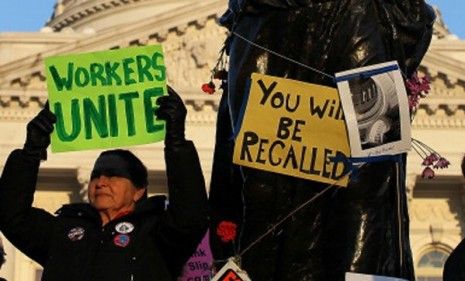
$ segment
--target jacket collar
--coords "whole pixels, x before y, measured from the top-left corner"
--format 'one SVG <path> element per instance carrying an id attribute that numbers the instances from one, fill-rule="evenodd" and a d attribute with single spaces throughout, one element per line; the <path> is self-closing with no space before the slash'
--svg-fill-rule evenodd
<path id="1" fill-rule="evenodd" d="M 100 221 L 100 216 L 97 210 L 88 203 L 74 203 L 64 205 L 54 213 L 60 217 L 76 217 L 91 218 L 89 219 Z M 125 216 L 134 216 L 145 213 L 158 214 L 162 213 L 166 208 L 166 196 L 161 195 L 159 196 L 154 196 L 144 199 L 139 200 L 136 204 L 135 211 Z"/>

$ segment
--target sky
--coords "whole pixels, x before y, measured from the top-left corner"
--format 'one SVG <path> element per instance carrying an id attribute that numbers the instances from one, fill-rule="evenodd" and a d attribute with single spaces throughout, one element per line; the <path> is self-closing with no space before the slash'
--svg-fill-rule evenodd
<path id="1" fill-rule="evenodd" d="M 39 31 L 41 27 L 43 27 L 52 14 L 54 4 L 57 0 L 0 0 L 0 32 L 25 31 Z M 426 0 L 431 4 L 438 6 L 443 14 L 444 20 L 450 31 L 465 40 L 465 0 Z"/>

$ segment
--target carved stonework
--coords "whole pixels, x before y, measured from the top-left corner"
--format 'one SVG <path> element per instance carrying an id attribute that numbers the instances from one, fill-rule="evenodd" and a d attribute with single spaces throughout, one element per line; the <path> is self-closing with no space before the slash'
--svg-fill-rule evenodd
<path id="1" fill-rule="evenodd" d="M 213 2 L 222 0 L 203 0 L 202 2 L 194 0 L 174 0 L 170 1 L 148 0 L 59 0 L 55 7 L 55 11 L 47 25 L 57 31 L 61 31 L 67 28 L 81 28 L 84 26 L 94 26 L 100 29 L 105 29 L 105 18 L 112 18 L 112 13 L 119 14 L 123 11 L 128 14 L 133 16 L 137 14 L 140 20 L 154 16 L 163 16 L 163 11 L 167 9 L 178 9 L 184 7 L 201 7 L 204 2 Z M 119 17 L 118 23 L 113 23 L 113 25 L 119 24 L 120 25 L 128 24 L 134 21 L 134 17 Z M 178 25 L 181 34 L 183 31 L 183 24 Z"/>
<path id="2" fill-rule="evenodd" d="M 421 202 L 417 200 L 413 200 L 411 215 L 413 215 L 412 220 L 414 219 L 419 222 L 430 223 L 434 222 L 435 223 L 453 223 L 456 219 L 455 215 L 451 213 L 449 204 L 445 200 L 440 202 L 436 201 L 425 202 Z"/>
<path id="3" fill-rule="evenodd" d="M 54 13 L 52 17 L 53 19 L 53 17 L 61 15 L 64 11 L 65 7 L 63 3 L 63 0 L 58 0 L 55 6 Z"/>
<path id="4" fill-rule="evenodd" d="M 454 129 L 461 129 L 465 128 L 465 108 L 459 105 L 443 106 L 436 105 L 428 106 L 421 106 L 418 110 L 415 117 L 413 121 L 413 129 L 441 129 L 445 128 Z"/>
<path id="5" fill-rule="evenodd" d="M 198 29 L 194 26 L 190 26 L 182 37 L 169 38 L 170 40 L 164 44 L 166 55 L 165 61 L 167 65 L 169 82 L 181 89 L 191 89 L 194 91 L 200 91 L 200 86 L 204 83 L 209 81 L 211 75 L 211 71 L 215 64 L 218 58 L 219 51 L 226 36 L 225 30 L 217 25 L 214 19 L 210 19 L 203 29 Z"/>
<path id="6" fill-rule="evenodd" d="M 411 173 L 409 173 L 406 178 L 406 185 L 407 197 L 410 202 L 413 198 L 413 193 L 417 178 L 417 174 Z"/>

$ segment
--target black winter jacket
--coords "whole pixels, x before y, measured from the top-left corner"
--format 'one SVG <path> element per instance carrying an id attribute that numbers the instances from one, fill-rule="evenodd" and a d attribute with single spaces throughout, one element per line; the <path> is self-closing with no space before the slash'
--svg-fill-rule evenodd
<path id="1" fill-rule="evenodd" d="M 206 230 L 207 219 L 205 186 L 197 154 L 191 141 L 182 145 L 165 149 L 166 162 L 170 202 L 165 210 L 165 196 L 155 196 L 138 202 L 134 213 L 115 219 L 102 227 L 99 213 L 88 204 L 72 204 L 63 206 L 54 216 L 41 209 L 31 208 L 39 166 L 39 161 L 26 156 L 21 149 L 13 151 L 7 160 L 1 180 L 0 195 L 0 228 L 6 237 L 20 250 L 44 267 L 42 281 L 168 281 L 175 280 L 180 273 L 183 265 L 194 251 Z"/>

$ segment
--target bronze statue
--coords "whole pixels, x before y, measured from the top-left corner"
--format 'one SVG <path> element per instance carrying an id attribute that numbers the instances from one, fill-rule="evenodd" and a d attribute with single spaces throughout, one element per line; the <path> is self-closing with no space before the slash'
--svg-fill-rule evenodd
<path id="1" fill-rule="evenodd" d="M 221 21 L 232 33 L 226 43 L 229 59 L 229 69 L 226 88 L 219 106 L 215 152 L 210 194 L 210 204 L 212 211 L 212 228 L 224 220 L 234 221 L 240 226 L 241 232 L 235 244 L 242 250 L 264 233 L 274 224 L 304 202 L 325 188 L 325 184 L 238 166 L 232 163 L 233 132 L 251 73 L 255 72 L 335 87 L 334 81 L 323 74 L 315 72 L 274 54 L 269 50 L 332 75 L 336 72 L 393 60 L 397 60 L 404 75 L 409 78 L 417 68 L 430 43 L 434 13 L 423 0 L 230 0 L 228 10 Z M 406 202 L 405 179 L 405 154 L 400 162 L 386 161 L 364 165 L 358 172 L 358 177 L 350 181 L 348 188 L 332 188 L 310 205 L 301 210 L 248 251 L 242 257 L 242 266 L 254 281 L 342 281 L 346 271 L 396 277 L 414 281 L 414 274 L 409 239 L 409 221 Z M 212 250 L 217 261 L 233 255 L 232 245 L 222 243 L 212 234 Z"/>

